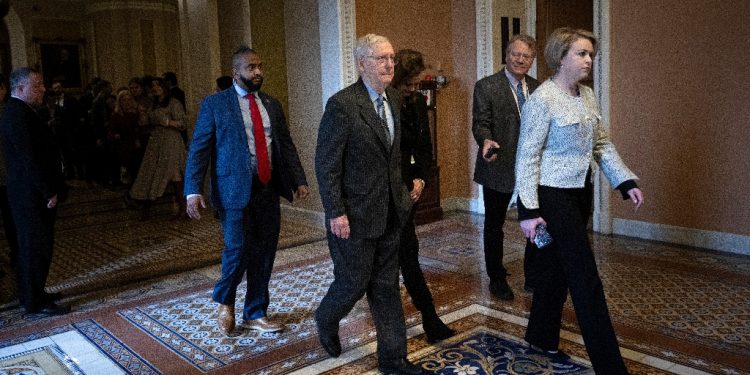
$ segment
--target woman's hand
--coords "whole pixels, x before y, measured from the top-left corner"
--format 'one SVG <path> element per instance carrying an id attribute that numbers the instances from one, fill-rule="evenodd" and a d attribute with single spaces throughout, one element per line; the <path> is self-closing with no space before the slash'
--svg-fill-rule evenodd
<path id="1" fill-rule="evenodd" d="M 536 227 L 540 224 L 546 225 L 546 221 L 540 217 L 536 217 L 538 218 L 529 219 L 521 221 L 520 224 L 522 230 L 526 238 L 533 242 L 535 238 L 536 234 Z"/>
<path id="2" fill-rule="evenodd" d="M 627 194 L 634 203 L 635 205 L 635 210 L 636 210 L 641 207 L 644 201 L 644 199 L 642 191 L 638 188 L 633 188 L 629 190 L 628 190 Z"/>

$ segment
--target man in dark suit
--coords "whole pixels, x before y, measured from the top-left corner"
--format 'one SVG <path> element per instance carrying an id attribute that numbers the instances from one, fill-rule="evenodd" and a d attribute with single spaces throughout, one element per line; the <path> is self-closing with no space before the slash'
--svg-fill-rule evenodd
<path id="1" fill-rule="evenodd" d="M 518 34 L 511 38 L 506 49 L 506 65 L 504 69 L 477 82 L 474 89 L 472 132 L 479 147 L 475 166 L 474 181 L 483 186 L 485 214 L 483 240 L 486 270 L 490 279 L 490 291 L 494 296 L 503 300 L 512 300 L 514 295 L 506 280 L 507 272 L 503 265 L 503 227 L 509 203 L 512 197 L 515 183 L 515 159 L 520 126 L 520 113 L 525 100 L 539 85 L 538 81 L 527 75 L 535 57 L 535 40 L 528 35 Z M 532 291 L 535 281 L 534 263 L 535 247 L 527 241 L 524 260 L 525 286 L 527 290 Z"/>
<path id="2" fill-rule="evenodd" d="M 168 82 L 169 86 L 170 95 L 181 103 L 184 109 L 186 109 L 186 100 L 184 91 L 178 86 L 178 82 L 176 74 L 173 72 L 165 72 L 162 77 Z"/>
<path id="3" fill-rule="evenodd" d="M 230 335 L 235 327 L 234 307 L 237 287 L 246 273 L 247 287 L 243 312 L 244 326 L 250 329 L 266 332 L 276 332 L 284 329 L 281 324 L 271 321 L 267 315 L 269 300 L 268 286 L 277 247 L 280 229 L 280 215 L 279 196 L 291 201 L 294 195 L 304 199 L 309 193 L 305 175 L 295 146 L 292 142 L 280 102 L 260 90 L 263 80 L 261 57 L 251 48 L 242 46 L 232 56 L 233 87 L 207 97 L 202 102 L 187 160 L 184 191 L 187 196 L 187 213 L 191 218 L 200 219 L 199 209 L 206 207 L 202 194 L 203 180 L 211 162 L 211 203 L 218 211 L 224 234 L 224 248 L 222 256 L 221 276 L 214 287 L 213 298 L 218 304 L 218 326 L 225 335 Z"/>
<path id="4" fill-rule="evenodd" d="M 394 74 L 394 50 L 386 37 L 369 34 L 357 40 L 354 53 L 360 79 L 337 93 L 329 99 L 320 124 L 315 162 L 322 203 L 325 211 L 328 243 L 334 266 L 334 280 L 316 312 L 316 322 L 322 346 L 334 358 L 341 354 L 341 346 L 338 334 L 340 320 L 348 314 L 359 299 L 366 294 L 377 332 L 379 369 L 386 373 L 421 373 L 421 369 L 407 361 L 405 325 L 398 284 L 398 247 L 400 230 L 407 217 L 411 203 L 400 170 L 400 142 L 401 132 L 399 118 L 400 101 L 398 92 L 389 86 Z"/>
<path id="5" fill-rule="evenodd" d="M 45 90 L 42 75 L 30 68 L 19 68 L 11 73 L 10 82 L 12 96 L 9 100 L 0 122 L 0 130 L 6 162 L 8 199 L 11 213 L 16 224 L 19 249 L 17 264 L 18 290 L 20 303 L 28 313 L 38 313 L 50 315 L 63 314 L 70 311 L 70 307 L 56 304 L 59 294 L 48 293 L 44 290 L 52 258 L 54 242 L 54 225 L 58 201 L 63 200 L 66 192 L 60 155 L 54 136 L 44 120 L 38 115 L 35 109 L 43 104 Z"/>
<path id="6" fill-rule="evenodd" d="M 78 105 L 76 98 L 65 93 L 63 87 L 62 82 L 55 80 L 50 88 L 52 92 L 48 99 L 48 106 L 53 114 L 53 120 L 52 124 L 55 135 L 62 154 L 64 169 L 67 178 L 72 178 L 76 176 L 74 168 L 74 139 L 79 130 L 80 124 L 80 115 Z"/>

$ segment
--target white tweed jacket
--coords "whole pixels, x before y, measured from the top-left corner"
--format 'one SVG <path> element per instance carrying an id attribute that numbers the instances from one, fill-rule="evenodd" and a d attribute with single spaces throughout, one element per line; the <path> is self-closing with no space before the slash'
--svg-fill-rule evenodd
<path id="1" fill-rule="evenodd" d="M 634 180 L 638 177 L 626 167 L 609 138 L 608 130 L 602 125 L 600 112 L 591 88 L 579 84 L 579 97 L 573 97 L 564 92 L 551 80 L 547 80 L 533 93 L 523 107 L 516 162 L 516 186 L 519 198 L 527 209 L 538 209 L 538 185 L 560 188 L 583 188 L 589 166 L 596 162 L 600 167 L 612 186 L 616 187 L 627 180 Z"/>

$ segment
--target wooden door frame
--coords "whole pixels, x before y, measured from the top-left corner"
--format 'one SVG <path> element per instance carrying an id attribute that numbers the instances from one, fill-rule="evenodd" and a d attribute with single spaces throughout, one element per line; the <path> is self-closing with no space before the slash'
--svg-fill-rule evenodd
<path id="1" fill-rule="evenodd" d="M 597 60 L 594 66 L 594 74 L 597 78 L 594 83 L 594 91 L 599 103 L 603 122 L 608 129 L 610 122 L 610 58 L 610 0 L 593 0 L 593 17 L 594 33 L 597 37 L 599 42 L 599 49 L 597 55 Z M 493 73 L 493 58 L 494 54 L 492 40 L 494 20 L 492 14 L 493 0 L 475 0 L 477 55 L 477 80 L 487 76 Z M 594 172 L 594 208 L 592 225 L 594 231 L 607 234 L 612 234 L 611 192 L 608 181 L 597 167 Z M 526 33 L 536 38 L 536 19 L 537 13 L 535 0 L 526 0 Z M 536 77 L 538 57 L 529 74 Z M 483 199 L 480 189 L 479 201 Z"/>

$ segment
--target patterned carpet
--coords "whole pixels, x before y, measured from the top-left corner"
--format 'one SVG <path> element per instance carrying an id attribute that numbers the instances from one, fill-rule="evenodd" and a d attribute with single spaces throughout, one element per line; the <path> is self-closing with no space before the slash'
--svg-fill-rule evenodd
<path id="1" fill-rule="evenodd" d="M 112 191 L 79 183 L 73 187 L 70 201 L 61 205 L 56 228 L 55 253 L 47 285 L 49 291 L 58 291 L 68 295 L 77 295 L 140 281 L 219 263 L 223 244 L 221 238 L 221 227 L 210 211 L 206 211 L 201 220 L 172 219 L 176 209 L 169 196 L 161 200 L 153 207 L 151 217 L 145 221 L 141 219 L 142 213 L 138 210 L 126 209 L 122 199 L 124 191 Z M 280 248 L 286 248 L 324 238 L 325 234 L 323 229 L 284 219 L 280 238 Z M 14 305 L 15 285 L 13 274 L 0 280 L 0 307 Z M 8 265 L 8 258 L 0 258 L 0 265 Z M 4 237 L 0 237 L 4 248 L 7 244 Z M 0 257 L 7 257 L 7 251 L 3 251 Z M 10 268 L 2 267 L 10 273 Z"/>
<path id="2" fill-rule="evenodd" d="M 55 279 L 53 288 L 67 292 L 84 291 L 65 300 L 74 304 L 74 312 L 63 317 L 43 318 L 22 315 L 13 307 L 0 312 L 0 372 L 19 363 L 57 369 L 62 373 L 217 374 L 376 374 L 375 336 L 366 301 L 360 301 L 342 323 L 340 332 L 344 353 L 337 360 L 328 357 L 318 343 L 312 315 L 332 279 L 332 268 L 325 241 L 318 241 L 320 230 L 290 220 L 285 227 L 301 243 L 279 251 L 271 285 L 270 315 L 288 327 L 281 333 L 263 334 L 240 328 L 231 338 L 220 335 L 214 319 L 215 305 L 211 300 L 211 287 L 219 271 L 215 264 L 103 291 L 90 289 L 108 281 L 116 285 L 118 276 L 99 276 L 94 265 L 128 273 L 129 260 L 178 252 L 201 267 L 206 248 L 218 253 L 220 238 L 215 222 L 169 222 L 170 203 L 163 203 L 161 216 L 141 224 L 134 213 L 117 206 L 116 197 L 103 196 L 99 201 L 112 202 L 109 210 L 92 210 L 102 217 L 88 222 L 69 211 L 61 221 L 59 247 L 67 235 L 68 247 L 122 254 L 121 261 L 103 267 L 103 261 L 82 261 L 75 276 Z M 592 239 L 611 313 L 630 374 L 750 374 L 750 258 L 746 257 L 629 238 L 593 235 Z M 516 298 L 509 302 L 493 299 L 489 294 L 481 247 L 481 216 L 453 212 L 444 220 L 418 227 L 421 261 L 440 316 L 459 334 L 433 346 L 425 341 L 419 315 L 402 287 L 410 359 L 432 374 L 591 374 L 588 358 L 570 304 L 565 307 L 561 348 L 573 358 L 558 364 L 526 346 L 523 338 L 531 297 L 522 292 L 522 258 L 524 242 L 518 226 L 512 221 L 506 225 L 506 263 Z M 57 352 L 76 358 L 77 368 L 54 358 Z M 74 356 L 69 342 L 94 349 Z M 150 273 L 171 273 L 150 261 Z M 67 218 L 89 223 L 82 229 L 68 223 Z M 55 265 L 59 270 L 75 267 L 72 263 Z M 159 258 L 168 263 L 179 261 L 171 258 Z M 106 207 L 91 202 L 90 207 Z"/>

